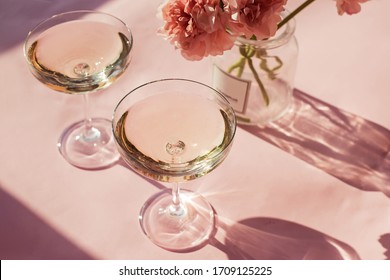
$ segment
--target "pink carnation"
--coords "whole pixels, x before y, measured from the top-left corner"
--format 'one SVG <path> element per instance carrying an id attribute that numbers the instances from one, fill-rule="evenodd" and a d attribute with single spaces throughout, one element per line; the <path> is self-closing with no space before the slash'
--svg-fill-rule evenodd
<path id="1" fill-rule="evenodd" d="M 361 3 L 367 2 L 369 0 L 336 0 L 336 5 L 339 15 L 344 15 L 342 14 L 346 13 L 350 15 L 354 14 L 359 13 L 361 9 L 360 4 Z"/>
<path id="2" fill-rule="evenodd" d="M 288 0 L 167 0 L 161 7 L 161 12 L 164 22 L 164 26 L 159 29 L 159 33 L 163 34 L 181 53 L 187 60 L 200 60 L 209 55 L 214 56 L 223 54 L 224 51 L 229 50 L 233 47 L 236 36 L 244 36 L 249 39 L 256 35 L 256 40 L 262 40 L 274 36 L 278 28 L 278 24 L 281 20 L 281 14 Z M 360 12 L 361 9 L 360 4 L 369 0 L 334 0 L 339 14 L 354 14 Z"/>
<path id="3" fill-rule="evenodd" d="M 228 24 L 228 30 L 234 34 L 239 35 L 243 35 L 248 39 L 254 35 L 259 40 L 271 37 L 277 32 L 277 25 L 281 20 L 280 13 L 284 10 L 284 6 L 288 0 L 221 0 L 225 5 L 225 12 L 231 14 L 231 20 Z"/>
<path id="4" fill-rule="evenodd" d="M 177 48 L 181 50 L 182 55 L 187 59 L 192 60 L 199 60 L 209 55 L 220 55 L 226 50 L 231 49 L 234 43 L 234 38 L 227 33 L 223 24 L 227 19 L 227 15 L 224 14 L 219 5 L 220 0 L 169 0 L 162 8 L 162 16 L 166 24 L 158 31 L 166 36 L 169 41 Z"/>

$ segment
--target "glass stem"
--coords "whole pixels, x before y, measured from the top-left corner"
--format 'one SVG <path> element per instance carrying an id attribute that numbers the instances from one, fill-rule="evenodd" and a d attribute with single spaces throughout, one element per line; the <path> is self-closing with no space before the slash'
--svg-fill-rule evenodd
<path id="1" fill-rule="evenodd" d="M 83 139 L 87 141 L 90 141 L 95 139 L 101 135 L 98 134 L 100 134 L 98 130 L 93 127 L 92 123 L 92 119 L 90 115 L 90 114 L 89 93 L 85 93 L 84 95 L 83 93 L 84 103 L 84 124 Z"/>
<path id="2" fill-rule="evenodd" d="M 173 184 L 172 191 L 172 203 L 170 206 L 170 215 L 175 216 L 181 216 L 185 214 L 186 212 L 185 206 L 182 203 L 180 197 L 180 187 L 178 182 L 176 182 Z"/>

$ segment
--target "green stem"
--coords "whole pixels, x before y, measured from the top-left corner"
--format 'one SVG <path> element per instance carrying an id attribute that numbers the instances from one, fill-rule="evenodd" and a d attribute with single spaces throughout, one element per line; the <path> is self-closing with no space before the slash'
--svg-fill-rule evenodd
<path id="1" fill-rule="evenodd" d="M 245 63 L 245 57 L 242 57 L 238 62 L 234 64 L 230 67 L 229 66 L 228 73 L 230 74 L 236 69 L 238 68 L 237 75 L 237 77 L 241 77 L 244 69 Z"/>
<path id="2" fill-rule="evenodd" d="M 236 63 L 229 68 L 228 71 L 230 73 L 234 70 L 238 68 L 238 77 L 240 77 L 244 68 L 246 59 L 248 61 L 248 65 L 261 91 L 265 103 L 268 107 L 270 101 L 266 90 L 253 64 L 251 57 L 255 54 L 255 50 L 247 46 L 240 46 L 240 52 L 243 57 Z M 279 23 L 277 28 L 279 29 L 309 5 L 316 0 L 307 0 L 299 6 L 293 11 L 289 14 Z M 278 66 L 272 69 L 268 68 L 266 59 L 258 56 L 261 60 L 260 68 L 266 71 L 270 77 L 270 78 L 274 77 L 274 72 L 282 66 L 282 61 L 277 57 L 274 58 L 279 62 Z M 253 36 L 249 39 L 256 40 L 256 36 Z"/>
<path id="3" fill-rule="evenodd" d="M 278 25 L 278 29 L 279 29 L 285 24 L 292 18 L 295 16 L 310 4 L 314 2 L 316 0 L 307 0 L 298 7 L 281 21 Z"/>
<path id="4" fill-rule="evenodd" d="M 274 79 L 275 79 L 277 75 L 276 71 L 283 67 L 283 61 L 277 56 L 268 56 L 264 50 L 264 54 L 262 55 L 259 53 L 255 56 L 260 59 L 260 63 L 259 65 L 261 69 L 265 71 L 268 75 L 269 79 L 273 80 Z M 270 59 L 274 59 L 275 61 L 276 66 L 271 69 L 268 65 L 268 61 L 267 58 Z"/>
<path id="5" fill-rule="evenodd" d="M 246 123 L 250 123 L 251 119 L 250 121 L 250 118 L 240 117 L 242 116 L 236 115 L 236 119 L 242 122 Z"/>
<path id="6" fill-rule="evenodd" d="M 269 97 L 265 88 L 259 77 L 257 72 L 255 68 L 254 67 L 252 59 L 249 57 L 247 57 L 249 67 L 251 70 L 255 79 L 259 86 L 264 100 L 267 106 L 268 106 L 270 101 L 269 102 Z"/>

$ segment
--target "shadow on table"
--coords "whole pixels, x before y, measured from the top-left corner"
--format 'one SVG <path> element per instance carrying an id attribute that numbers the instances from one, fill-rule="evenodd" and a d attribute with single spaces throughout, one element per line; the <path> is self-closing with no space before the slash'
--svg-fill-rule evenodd
<path id="1" fill-rule="evenodd" d="M 216 223 L 211 235 L 210 239 L 201 244 L 197 247 L 184 251 L 172 251 L 178 253 L 187 253 L 196 251 L 201 249 L 205 246 L 210 245 L 215 247 L 226 253 L 229 259 L 280 260 L 302 260 L 306 259 L 335 260 L 340 260 L 345 259 L 349 260 L 360 259 L 356 251 L 349 245 L 308 227 L 280 219 L 263 217 L 257 217 L 244 220 L 231 225 L 223 222 L 223 218 L 217 218 Z M 380 244 L 385 248 L 386 252 L 384 252 L 386 259 L 390 259 L 390 234 L 383 234 L 379 240 Z M 123 160 L 119 160 L 118 164 L 129 169 L 136 174 L 147 180 L 159 190 L 167 190 L 167 188 L 162 184 L 142 176 L 133 171 Z M 214 214 L 218 217 L 217 213 L 214 208 Z M 222 235 L 223 241 L 220 241 Z"/>
<path id="2" fill-rule="evenodd" d="M 71 0 L 64 1 L 62 0 L 0 0 L 0 52 L 12 47 L 17 44 L 23 43 L 29 31 L 37 24 L 41 21 L 53 15 L 67 11 L 88 9 L 91 10 L 95 9 L 108 0 L 91 0 L 87 1 Z"/>
<path id="3" fill-rule="evenodd" d="M 5 260 L 30 260 L 37 259 L 44 260 L 57 259 L 61 260 L 78 259 L 92 259 L 92 257 L 74 244 L 60 233 L 54 229 L 43 220 L 33 213 L 14 198 L 3 190 L 0 185 L 0 259 Z"/>
<path id="4" fill-rule="evenodd" d="M 390 197 L 390 131 L 382 126 L 358 116 L 347 112 L 306 94 L 298 90 L 294 90 L 292 108 L 285 116 L 265 127 L 251 126 L 240 126 L 245 130 L 320 169 L 334 176 L 352 186 L 361 190 L 372 191 L 380 191 Z"/>
<path id="5" fill-rule="evenodd" d="M 348 245 L 322 233 L 307 227 L 291 222 L 273 218 L 257 217 L 244 220 L 229 226 L 223 223 L 219 223 L 219 228 L 224 230 L 225 234 L 224 243 L 220 242 L 215 239 L 209 243 L 226 253 L 229 259 L 239 260 L 243 259 L 264 260 L 340 260 L 345 259 L 350 260 L 361 259 L 356 251 Z"/>

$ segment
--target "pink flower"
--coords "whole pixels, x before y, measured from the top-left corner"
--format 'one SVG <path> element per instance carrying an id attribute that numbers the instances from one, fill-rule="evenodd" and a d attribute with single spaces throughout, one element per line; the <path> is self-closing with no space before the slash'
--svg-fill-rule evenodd
<path id="1" fill-rule="evenodd" d="M 280 24 L 281 20 L 281 14 L 288 0 L 167 0 L 161 7 L 161 12 L 164 22 L 164 26 L 159 29 L 159 33 L 164 35 L 181 53 L 187 60 L 199 60 L 210 55 L 214 56 L 223 54 L 224 51 L 229 50 L 233 47 L 236 36 L 243 36 L 250 40 L 255 36 L 257 40 L 262 40 L 274 36 L 278 28 L 287 22 L 287 20 Z M 360 12 L 361 9 L 360 4 L 369 0 L 334 0 L 339 14 L 354 14 Z M 291 14 L 292 18 L 309 5 L 314 0 L 301 0 L 304 2 L 294 10 Z"/>
<path id="2" fill-rule="evenodd" d="M 281 20 L 280 13 L 284 10 L 284 6 L 288 0 L 222 0 L 225 6 L 225 12 L 231 14 L 231 21 L 228 22 L 227 29 L 234 34 L 239 35 L 243 35 L 248 39 L 254 35 L 259 40 L 271 37 L 277 32 L 277 25 Z"/>
<path id="3" fill-rule="evenodd" d="M 169 0 L 162 8 L 162 15 L 165 22 L 164 26 L 158 31 L 167 37 L 167 38 L 176 48 L 180 49 L 182 54 L 186 59 L 193 60 L 199 60 L 209 55 L 217 55 L 221 54 L 226 50 L 231 49 L 234 43 L 234 38 L 227 33 L 223 23 L 227 21 L 227 15 L 220 9 L 220 0 Z"/>
<path id="4" fill-rule="evenodd" d="M 339 15 L 344 15 L 342 14 L 346 13 L 350 15 L 354 14 L 359 13 L 361 9 L 360 4 L 361 3 L 367 2 L 369 0 L 336 0 L 336 5 Z"/>

